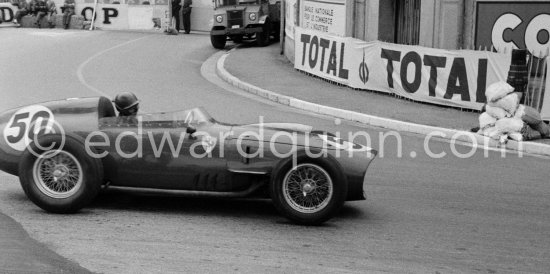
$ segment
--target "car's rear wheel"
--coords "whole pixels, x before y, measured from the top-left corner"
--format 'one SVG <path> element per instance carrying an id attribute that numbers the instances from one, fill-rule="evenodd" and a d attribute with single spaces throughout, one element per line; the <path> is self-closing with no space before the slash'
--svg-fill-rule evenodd
<path id="1" fill-rule="evenodd" d="M 279 172 L 273 181 L 270 188 L 271 196 L 277 209 L 284 215 L 291 220 L 297 223 L 307 225 L 318 225 L 330 219 L 343 205 L 347 192 L 347 184 L 335 167 L 331 166 L 327 160 L 319 159 L 305 159 L 298 162 L 296 166 L 292 168 L 292 161 L 289 161 L 281 167 Z"/>
<path id="2" fill-rule="evenodd" d="M 226 40 L 227 40 L 225 35 L 211 35 L 210 37 L 212 46 L 217 49 L 224 49 L 226 44 Z"/>
<path id="3" fill-rule="evenodd" d="M 101 161 L 88 155 L 82 143 L 74 138 L 68 136 L 52 135 L 46 135 L 38 141 L 39 145 L 32 142 L 23 154 L 19 167 L 19 174 L 22 187 L 29 199 L 42 209 L 55 213 L 72 213 L 78 211 L 94 199 L 99 192 L 103 178 L 103 171 Z"/>

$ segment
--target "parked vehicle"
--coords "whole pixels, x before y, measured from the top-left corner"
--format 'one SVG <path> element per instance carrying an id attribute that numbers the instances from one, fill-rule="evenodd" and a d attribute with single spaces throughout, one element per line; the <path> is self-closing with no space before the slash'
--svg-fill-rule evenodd
<path id="1" fill-rule="evenodd" d="M 264 46 L 268 45 L 272 35 L 276 41 L 279 39 L 280 23 L 280 0 L 214 0 L 214 16 L 213 25 L 210 36 L 213 47 L 219 49 L 224 49 L 228 37 L 236 43 L 242 42 L 243 38 L 250 38 L 255 37 L 258 46 Z"/>

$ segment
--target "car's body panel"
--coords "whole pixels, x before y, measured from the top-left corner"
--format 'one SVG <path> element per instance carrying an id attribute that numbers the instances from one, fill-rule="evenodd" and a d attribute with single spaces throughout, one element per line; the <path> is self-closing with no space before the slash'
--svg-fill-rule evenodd
<path id="1" fill-rule="evenodd" d="M 293 160 L 293 155 L 321 155 L 340 169 L 348 185 L 347 200 L 360 200 L 365 198 L 363 191 L 367 167 L 376 155 L 375 151 L 359 145 L 345 142 L 338 138 L 327 141 L 331 137 L 311 132 L 311 127 L 298 124 L 276 123 L 245 125 L 232 125 L 217 122 L 202 109 L 140 115 L 136 117 L 116 117 L 110 101 L 104 97 L 61 100 L 36 104 L 36 109 L 48 109 L 53 120 L 69 135 L 76 137 L 89 147 L 91 153 L 102 160 L 105 179 L 111 186 L 158 189 L 245 193 L 247 189 L 270 181 L 283 162 Z M 27 110 L 28 106 L 8 111 L 0 115 L 0 170 L 16 175 L 19 161 L 24 150 L 7 141 L 6 132 L 13 139 L 20 133 L 14 127 L 18 126 L 13 117 L 18 111 Z M 186 133 L 191 127 L 196 133 Z"/>

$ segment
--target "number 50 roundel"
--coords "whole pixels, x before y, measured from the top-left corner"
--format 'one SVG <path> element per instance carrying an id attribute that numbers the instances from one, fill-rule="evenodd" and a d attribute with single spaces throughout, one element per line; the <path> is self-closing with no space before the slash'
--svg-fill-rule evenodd
<path id="1" fill-rule="evenodd" d="M 7 144 L 12 148 L 19 151 L 23 151 L 27 147 L 30 142 L 32 142 L 37 134 L 50 133 L 53 131 L 54 117 L 50 109 L 39 105 L 34 105 L 32 106 L 24 107 L 13 114 L 3 131 L 4 138 Z"/>

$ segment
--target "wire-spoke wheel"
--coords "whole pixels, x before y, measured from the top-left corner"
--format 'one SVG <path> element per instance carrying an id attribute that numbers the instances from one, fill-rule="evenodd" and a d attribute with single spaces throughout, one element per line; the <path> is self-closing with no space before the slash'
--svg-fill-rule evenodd
<path id="1" fill-rule="evenodd" d="M 284 198 L 289 205 L 298 212 L 305 213 L 314 213 L 318 212 L 327 206 L 333 194 L 333 184 L 329 174 L 324 169 L 317 165 L 307 163 L 301 164 L 288 171 L 283 181 Z"/>
<path id="2" fill-rule="evenodd" d="M 41 136 L 37 144 L 33 141 L 22 155 L 19 165 L 19 175 L 22 187 L 29 199 L 38 206 L 47 211 L 55 213 L 71 213 L 76 212 L 93 200 L 99 192 L 103 178 L 103 167 L 101 161 L 89 155 L 84 147 L 84 143 L 75 137 L 56 135 Z"/>
<path id="3" fill-rule="evenodd" d="M 347 182 L 338 163 L 335 160 L 327 158 L 317 158 L 313 159 L 305 156 L 299 156 L 295 165 L 293 165 L 293 161 L 288 159 L 281 163 L 274 171 L 269 190 L 275 206 L 277 210 L 291 220 L 299 224 L 308 225 L 318 225 L 328 220 L 342 207 L 347 195 Z"/>
<path id="4" fill-rule="evenodd" d="M 33 168 L 33 172 L 34 180 L 39 190 L 47 196 L 52 198 L 61 199 L 69 197 L 75 193 L 81 188 L 83 180 L 83 173 L 81 164 L 71 153 L 64 151 L 47 151 L 38 157 L 35 162 Z"/>

